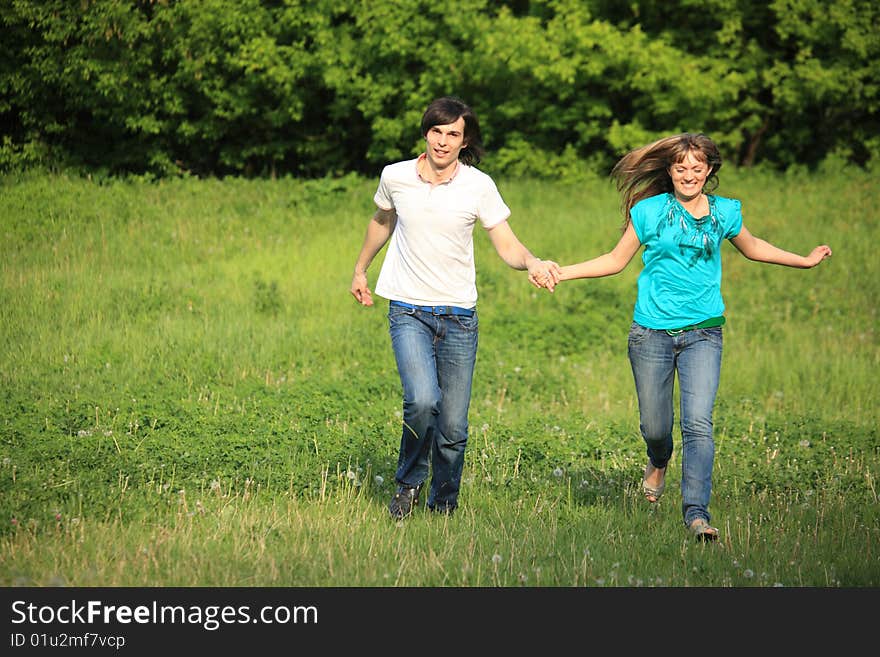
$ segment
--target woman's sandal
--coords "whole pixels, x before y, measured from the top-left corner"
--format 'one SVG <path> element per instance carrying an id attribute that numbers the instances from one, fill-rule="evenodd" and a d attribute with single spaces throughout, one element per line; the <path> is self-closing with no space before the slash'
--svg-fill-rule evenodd
<path id="1" fill-rule="evenodd" d="M 689 529 L 698 541 L 709 542 L 717 541 L 719 537 L 719 531 L 717 528 L 710 526 L 706 520 L 702 518 L 697 518 L 690 524 Z"/>
<path id="2" fill-rule="evenodd" d="M 665 489 L 665 468 L 662 468 L 664 475 L 664 479 L 659 486 L 655 487 L 650 486 L 647 482 L 647 470 L 649 466 L 646 466 L 645 476 L 643 477 L 642 488 L 643 493 L 647 500 L 652 503 L 658 502 Z M 655 468 L 655 470 L 662 470 L 659 468 Z"/>

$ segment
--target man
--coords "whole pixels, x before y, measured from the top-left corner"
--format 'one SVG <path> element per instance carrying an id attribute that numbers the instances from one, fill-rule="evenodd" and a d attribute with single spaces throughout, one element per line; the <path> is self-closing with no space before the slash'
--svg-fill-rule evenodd
<path id="1" fill-rule="evenodd" d="M 389 300 L 388 318 L 391 340 L 403 388 L 403 426 L 396 477 L 397 487 L 388 507 L 392 518 L 406 518 L 419 503 L 422 486 L 433 469 L 427 505 L 433 511 L 452 513 L 457 506 L 468 431 L 468 412 L 478 339 L 477 295 L 473 249 L 473 228 L 479 220 L 500 257 L 513 269 L 527 270 L 530 283 L 552 291 L 559 279 L 559 265 L 536 258 L 517 238 L 507 222 L 510 212 L 491 178 L 474 167 L 483 153 L 479 124 L 472 109 L 455 97 L 441 97 L 430 104 L 422 117 L 421 130 L 427 147 L 419 157 L 385 166 L 374 200 L 377 206 L 356 262 L 350 292 L 364 306 L 374 305 L 366 274 L 373 257 L 391 239 L 376 287 L 376 294 Z"/>

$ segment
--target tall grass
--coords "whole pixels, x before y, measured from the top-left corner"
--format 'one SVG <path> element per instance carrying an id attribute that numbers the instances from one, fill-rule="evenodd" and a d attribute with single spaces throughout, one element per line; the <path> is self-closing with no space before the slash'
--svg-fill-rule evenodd
<path id="1" fill-rule="evenodd" d="M 666 495 L 655 507 L 643 502 L 638 486 L 645 459 L 625 345 L 640 264 L 637 259 L 617 277 L 564 283 L 552 294 L 536 291 L 496 256 L 486 235 L 476 235 L 481 336 L 470 417 L 471 430 L 459 513 L 450 518 L 421 513 L 399 524 L 387 517 L 400 431 L 400 389 L 382 307 L 359 308 L 348 294 L 351 272 L 369 218 L 375 181 L 350 178 L 335 181 L 177 180 L 158 183 L 105 182 L 35 174 L 0 179 L 0 220 L 3 233 L 0 384 L 0 582 L 5 585 L 172 586 L 876 586 L 880 581 L 878 552 L 877 315 L 878 180 L 863 172 L 826 171 L 801 177 L 725 169 L 719 193 L 742 199 L 748 229 L 786 249 L 804 252 L 825 241 L 834 248 L 834 258 L 809 272 L 756 264 L 724 246 L 725 350 L 715 424 L 717 449 L 711 512 L 725 539 L 718 547 L 693 544 L 681 524 L 675 454 Z M 515 232 L 537 254 L 566 264 L 610 250 L 619 235 L 618 201 L 608 181 L 585 179 L 580 185 L 500 180 Z M 371 284 L 377 277 L 381 255 L 370 271 Z"/>

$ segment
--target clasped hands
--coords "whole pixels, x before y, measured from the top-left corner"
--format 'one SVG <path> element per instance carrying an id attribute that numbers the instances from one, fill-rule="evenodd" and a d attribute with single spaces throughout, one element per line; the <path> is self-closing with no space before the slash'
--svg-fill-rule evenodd
<path id="1" fill-rule="evenodd" d="M 541 260 L 536 258 L 529 263 L 528 270 L 528 281 L 537 288 L 545 288 L 552 293 L 561 278 L 561 271 L 559 265 L 555 262 L 548 260 Z"/>

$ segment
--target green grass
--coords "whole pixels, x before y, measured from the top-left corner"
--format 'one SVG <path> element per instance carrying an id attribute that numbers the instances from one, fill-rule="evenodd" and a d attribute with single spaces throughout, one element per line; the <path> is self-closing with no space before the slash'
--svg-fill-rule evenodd
<path id="1" fill-rule="evenodd" d="M 715 423 L 717 449 L 711 510 L 725 543 L 708 547 L 690 541 L 681 523 L 677 450 L 664 499 L 652 507 L 638 493 L 645 456 L 625 346 L 640 262 L 612 278 L 564 283 L 551 295 L 534 289 L 495 255 L 485 234 L 476 237 L 481 336 L 470 417 L 471 431 L 459 512 L 452 519 L 421 513 L 401 524 L 387 517 L 400 431 L 400 389 L 382 306 L 360 309 L 348 294 L 351 272 L 371 211 L 375 181 L 350 178 L 335 181 L 177 180 L 158 183 L 108 182 L 35 174 L 0 179 L 3 248 L 0 320 L 0 584 L 38 586 L 872 586 L 880 584 L 878 537 L 877 307 L 878 180 L 865 172 L 828 172 L 800 178 L 725 169 L 719 193 L 742 198 L 746 225 L 759 236 L 798 253 L 828 242 L 835 256 L 812 271 L 753 264 L 724 246 L 725 350 Z M 586 179 L 580 185 L 500 180 L 515 232 L 536 254 L 567 264 L 610 250 L 620 233 L 616 196 L 608 181 Z M 382 256 L 369 271 L 374 285 Z"/>

